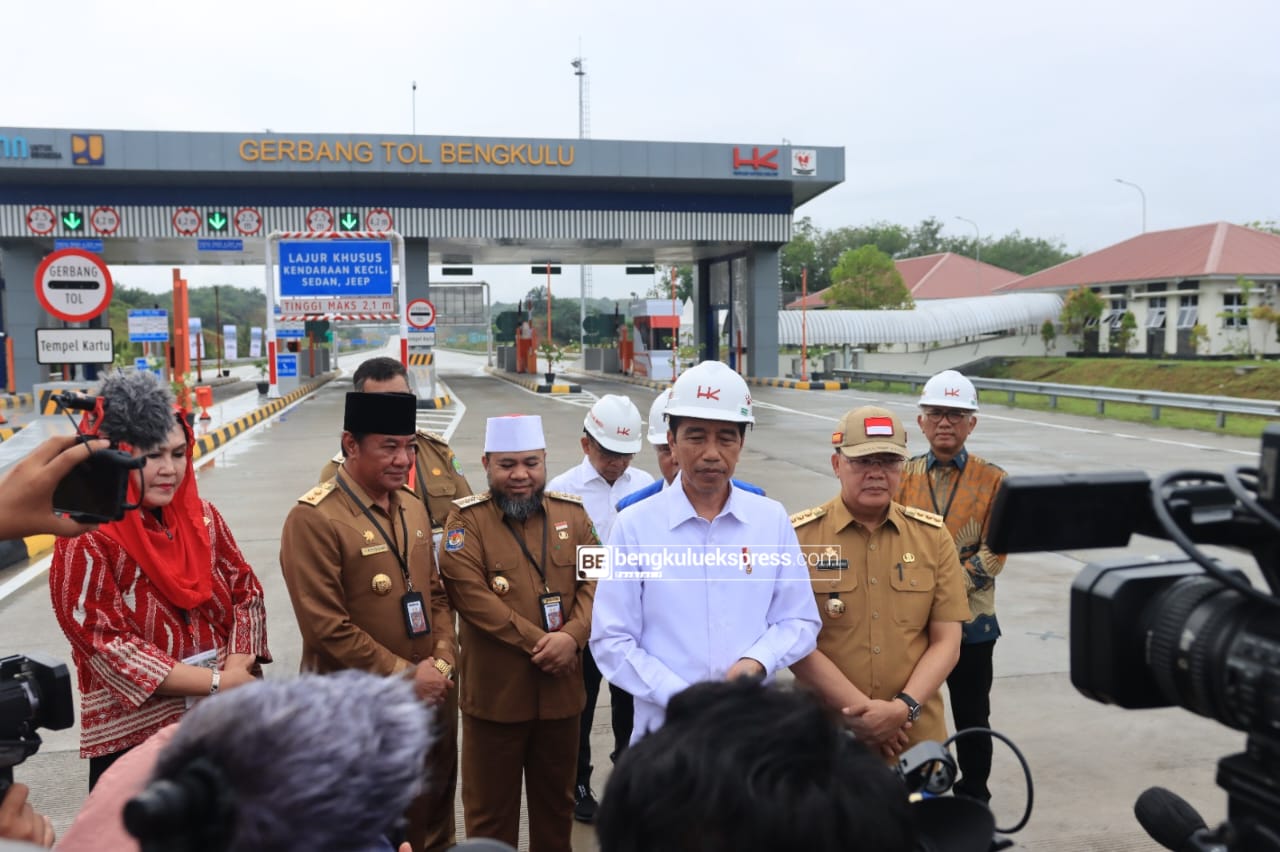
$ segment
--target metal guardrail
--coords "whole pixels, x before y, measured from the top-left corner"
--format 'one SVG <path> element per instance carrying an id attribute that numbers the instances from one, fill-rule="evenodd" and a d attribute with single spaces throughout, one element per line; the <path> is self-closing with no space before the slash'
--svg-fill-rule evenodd
<path id="1" fill-rule="evenodd" d="M 979 391 L 1003 391 L 1012 405 L 1019 393 L 1048 397 L 1051 410 L 1056 408 L 1058 398 L 1086 399 L 1096 401 L 1097 413 L 1104 414 L 1107 402 L 1150 405 L 1152 420 L 1159 420 L 1163 407 L 1212 413 L 1216 414 L 1218 428 L 1224 427 L 1228 413 L 1280 418 L 1280 401 L 1177 393 L 1149 390 L 1139 390 L 969 377 Z M 842 379 L 862 383 L 877 381 L 909 384 L 914 391 L 926 382 L 930 376 L 912 374 L 836 369 L 834 373 Z"/>

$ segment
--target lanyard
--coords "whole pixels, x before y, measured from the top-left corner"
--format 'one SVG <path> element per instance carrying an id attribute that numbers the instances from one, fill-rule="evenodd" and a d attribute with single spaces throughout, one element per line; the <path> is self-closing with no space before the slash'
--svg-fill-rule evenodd
<path id="1" fill-rule="evenodd" d="M 393 540 L 387 533 L 368 507 L 359 498 L 346 483 L 340 474 L 335 478 L 341 487 L 378 531 L 399 562 L 409 593 L 414 590 L 408 566 L 408 543 L 407 524 L 405 519 L 403 506 L 399 506 L 404 546 L 403 552 L 397 549 Z M 394 520 L 392 520 L 392 529 L 394 532 Z"/>
<path id="2" fill-rule="evenodd" d="M 926 479 L 931 497 L 935 513 L 941 515 L 945 520 L 957 493 L 960 479 L 963 474 L 963 468 L 955 466 L 957 473 L 947 500 L 945 507 L 939 509 L 930 471 L 926 470 Z M 954 466 L 954 461 L 949 463 Z"/>
<path id="3" fill-rule="evenodd" d="M 533 565 L 543 583 L 545 593 L 550 591 L 546 581 L 546 575 L 543 568 L 529 551 L 522 537 L 510 523 L 504 515 L 503 522 L 525 556 Z M 549 519 L 544 511 L 543 517 L 542 540 L 542 554 L 543 564 L 547 559 L 548 533 Z"/>

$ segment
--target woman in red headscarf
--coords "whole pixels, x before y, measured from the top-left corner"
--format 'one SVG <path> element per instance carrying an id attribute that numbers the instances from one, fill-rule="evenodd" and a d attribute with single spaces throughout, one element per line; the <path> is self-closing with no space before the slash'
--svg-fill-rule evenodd
<path id="1" fill-rule="evenodd" d="M 126 424 L 113 434 L 105 417 L 102 432 L 147 462 L 140 472 L 131 476 L 129 502 L 141 508 L 80 537 L 58 539 L 49 574 L 55 614 L 70 643 L 81 695 L 81 756 L 90 760 L 90 789 L 114 760 L 159 729 L 179 719 L 194 700 L 249 682 L 269 658 L 262 587 L 237 545 L 220 513 L 198 494 L 192 462 L 194 437 L 182 412 L 172 406 L 172 398 L 164 388 L 159 398 L 166 403 L 170 427 L 166 440 L 141 450 L 120 439 L 131 428 Z M 103 383 L 110 416 L 114 389 L 131 382 L 120 394 L 120 410 L 138 401 L 137 386 L 151 381 L 130 376 L 114 385 Z M 142 389 L 154 400 L 156 384 Z"/>

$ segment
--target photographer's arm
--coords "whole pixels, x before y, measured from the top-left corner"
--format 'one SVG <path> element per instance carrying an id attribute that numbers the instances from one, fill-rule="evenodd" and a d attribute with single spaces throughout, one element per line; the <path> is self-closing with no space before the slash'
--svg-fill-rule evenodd
<path id="1" fill-rule="evenodd" d="M 29 842 L 45 848 L 53 847 L 55 840 L 55 832 L 50 818 L 35 811 L 28 801 L 29 789 L 25 784 L 15 783 L 6 792 L 0 802 L 0 839 Z"/>
<path id="2" fill-rule="evenodd" d="M 82 524 L 70 519 L 56 516 L 53 511 L 53 495 L 60 481 L 77 465 L 87 460 L 92 453 L 110 447 L 107 440 L 100 438 L 81 443 L 76 435 L 50 437 L 38 446 L 26 457 L 11 468 L 0 481 L 0 539 L 16 539 L 31 535 L 50 534 L 69 537 L 96 529 L 95 524 Z"/>

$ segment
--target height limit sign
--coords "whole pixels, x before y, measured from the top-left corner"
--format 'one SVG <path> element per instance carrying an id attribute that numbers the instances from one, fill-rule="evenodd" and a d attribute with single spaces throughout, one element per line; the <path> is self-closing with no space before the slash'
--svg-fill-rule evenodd
<path id="1" fill-rule="evenodd" d="M 435 326 L 436 316 L 434 305 L 426 299 L 414 299 L 407 304 L 407 324 L 417 330 L 426 330 Z"/>

